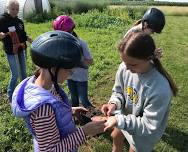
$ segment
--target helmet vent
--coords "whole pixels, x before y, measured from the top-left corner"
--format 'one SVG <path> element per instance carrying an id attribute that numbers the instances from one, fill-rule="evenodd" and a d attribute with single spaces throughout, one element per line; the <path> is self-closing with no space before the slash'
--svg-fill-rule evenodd
<path id="1" fill-rule="evenodd" d="M 50 37 L 58 36 L 58 34 L 51 34 Z"/>

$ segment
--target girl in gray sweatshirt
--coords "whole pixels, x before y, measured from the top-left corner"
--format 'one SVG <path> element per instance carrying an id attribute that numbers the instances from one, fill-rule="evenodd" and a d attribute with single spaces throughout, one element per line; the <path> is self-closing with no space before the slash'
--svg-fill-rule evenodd
<path id="1" fill-rule="evenodd" d="M 113 152 L 118 152 L 122 151 L 123 145 L 117 140 L 122 141 L 120 139 L 125 137 L 130 144 L 130 148 L 129 152 L 149 152 L 153 149 L 154 145 L 158 142 L 165 130 L 167 123 L 171 100 L 173 95 L 175 96 L 177 93 L 177 89 L 171 77 L 163 67 L 158 58 L 155 57 L 155 51 L 156 49 L 154 41 L 151 36 L 145 33 L 141 32 L 132 32 L 125 37 L 124 37 L 122 41 L 119 46 L 120 55 L 123 62 L 121 63 L 117 72 L 112 94 L 109 103 L 102 106 L 102 111 L 105 115 L 109 116 L 107 120 L 105 130 L 115 127 L 112 133 L 112 137 L 116 137 L 113 142 Z M 117 109 L 121 112 L 114 115 L 116 116 L 111 116 Z M 117 132 L 121 132 L 124 134 L 119 134 L 119 137 L 117 137 Z"/>

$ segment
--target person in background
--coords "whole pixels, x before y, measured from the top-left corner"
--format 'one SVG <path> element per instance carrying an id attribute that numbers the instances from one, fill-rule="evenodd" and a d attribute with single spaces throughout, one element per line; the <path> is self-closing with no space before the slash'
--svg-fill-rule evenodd
<path id="1" fill-rule="evenodd" d="M 167 125 L 167 123 L 172 97 L 172 96 L 176 96 L 178 90 L 173 80 L 166 70 L 165 70 L 160 61 L 155 55 L 156 47 L 154 41 L 151 36 L 144 32 L 139 31 L 130 33 L 125 37 L 124 37 L 118 47 L 122 61 L 117 72 L 112 94 L 108 104 L 104 104 L 101 109 L 104 114 L 108 117 L 105 130 L 115 127 L 112 133 L 113 143 L 113 152 L 122 152 L 124 143 L 122 139 L 126 138 L 130 146 L 129 152 L 151 152 L 155 144 L 159 141 L 163 134 Z M 115 111 L 119 110 L 120 112 Z M 115 114 L 115 116 L 111 115 Z M 120 135 L 119 130 L 121 133 Z"/>
<path id="2" fill-rule="evenodd" d="M 160 10 L 156 8 L 149 8 L 145 13 L 142 18 L 143 19 L 138 20 L 131 29 L 129 29 L 127 33 L 126 33 L 124 37 L 130 33 L 130 32 L 135 31 L 142 31 L 148 34 L 159 33 L 161 33 L 165 25 L 165 17 L 164 13 Z"/>
<path id="3" fill-rule="evenodd" d="M 78 67 L 73 69 L 73 74 L 68 78 L 67 82 L 71 97 L 72 106 L 75 107 L 79 106 L 80 101 L 85 108 L 92 108 L 93 106 L 89 100 L 88 97 L 88 69 L 80 68 L 82 67 Z M 55 30 L 59 30 L 64 31 L 70 33 L 75 36 L 78 40 L 82 48 L 83 53 L 84 63 L 89 67 L 93 62 L 93 60 L 91 54 L 87 45 L 86 42 L 79 38 L 74 30 L 75 26 L 75 24 L 73 20 L 70 16 L 64 15 L 59 15 L 53 22 L 53 29 Z"/>
<path id="4" fill-rule="evenodd" d="M 17 80 L 20 74 L 21 80 L 22 80 L 27 77 L 26 76 L 26 60 L 25 55 L 26 45 L 26 41 L 32 42 L 32 39 L 28 37 L 25 31 L 23 21 L 17 17 L 19 10 L 19 2 L 16 0 L 10 0 L 7 4 L 7 8 L 8 12 L 5 13 L 0 16 L 0 39 L 3 43 L 4 47 L 4 50 L 6 54 L 10 69 L 11 75 L 8 86 L 7 91 L 8 98 L 10 103 L 11 103 L 12 98 L 12 94 L 17 84 Z"/>
<path id="5" fill-rule="evenodd" d="M 159 33 L 161 33 L 165 25 L 165 17 L 164 13 L 160 10 L 156 8 L 149 8 L 145 13 L 142 18 L 143 19 L 138 20 L 134 25 L 132 28 L 130 28 L 124 36 L 125 38 L 126 36 L 127 35 L 132 32 L 138 31 L 142 31 L 148 34 Z M 157 48 L 156 52 L 155 52 L 157 57 L 160 58 L 162 57 L 162 50 L 161 48 Z"/>
<path id="6" fill-rule="evenodd" d="M 54 151 L 59 152 L 69 152 L 75 150 L 86 141 L 86 136 L 93 136 L 100 133 L 104 132 L 104 121 L 92 122 L 88 123 L 83 126 L 79 128 L 76 127 L 72 118 L 72 115 L 76 115 L 82 111 L 86 111 L 85 107 L 72 107 L 69 103 L 67 95 L 59 85 L 65 82 L 65 81 L 72 73 L 73 68 L 78 67 L 86 68 L 83 59 L 82 49 L 80 44 L 77 38 L 66 32 L 60 31 L 50 31 L 43 34 L 34 40 L 31 46 L 31 56 L 32 60 L 39 68 L 36 73 L 32 76 L 27 78 L 20 83 L 16 88 L 13 94 L 12 107 L 13 114 L 17 117 L 23 118 L 26 123 L 29 130 L 33 137 L 34 146 L 35 152 L 50 152 Z"/>

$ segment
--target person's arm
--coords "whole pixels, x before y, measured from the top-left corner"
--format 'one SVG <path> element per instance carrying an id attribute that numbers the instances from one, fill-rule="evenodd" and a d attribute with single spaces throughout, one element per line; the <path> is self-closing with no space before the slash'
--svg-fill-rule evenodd
<path id="1" fill-rule="evenodd" d="M 86 59 L 85 57 L 84 62 L 86 65 L 91 65 L 93 63 L 93 59 Z"/>
<path id="2" fill-rule="evenodd" d="M 23 21 L 19 19 L 19 21 L 22 25 L 23 28 L 22 28 L 20 32 L 22 32 L 21 36 L 23 41 L 29 41 L 27 42 L 32 43 L 33 39 L 32 41 L 32 37 L 31 39 L 30 36 L 28 36 L 25 30 L 25 26 Z"/>
<path id="3" fill-rule="evenodd" d="M 122 64 L 120 64 L 119 68 L 116 74 L 115 83 L 112 90 L 112 94 L 108 103 L 110 104 L 114 104 L 116 105 L 116 109 L 118 110 L 121 109 L 125 102 L 124 93 L 123 94 L 124 89 L 124 85 L 123 74 L 125 68 L 126 68 L 123 62 Z"/>
<path id="4" fill-rule="evenodd" d="M 3 18 L 4 17 L 0 16 L 0 40 L 4 39 L 6 36 L 6 35 L 3 31 Z"/>
<path id="5" fill-rule="evenodd" d="M 136 116 L 132 114 L 128 114 L 127 116 L 120 114 L 115 116 L 117 121 L 117 126 L 120 130 L 121 129 L 125 130 L 131 134 L 135 134 L 139 136 L 142 135 L 146 135 L 154 133 L 162 125 L 166 125 L 161 123 L 167 123 L 163 121 L 165 116 L 166 118 L 168 115 L 171 97 L 170 94 L 168 96 L 165 92 L 163 93 L 155 93 L 147 98 L 145 102 L 148 103 L 144 108 L 143 111 L 143 116 Z"/>
<path id="6" fill-rule="evenodd" d="M 93 59 L 91 54 L 89 50 L 89 48 L 86 42 L 80 39 L 79 40 L 83 50 L 84 59 L 84 63 L 87 65 L 91 65 L 93 63 Z"/>
<path id="7" fill-rule="evenodd" d="M 58 130 L 56 122 L 55 115 L 53 108 L 49 105 L 45 104 L 39 108 L 34 112 L 32 113 L 31 118 L 31 122 L 32 126 L 35 131 L 36 135 L 36 138 L 38 142 L 39 148 L 41 152 L 52 151 L 55 149 L 57 152 L 68 151 L 75 149 L 76 149 L 85 142 L 86 138 L 86 136 L 82 128 L 77 128 L 77 130 L 73 133 L 69 135 L 65 138 L 60 138 L 59 130 Z"/>

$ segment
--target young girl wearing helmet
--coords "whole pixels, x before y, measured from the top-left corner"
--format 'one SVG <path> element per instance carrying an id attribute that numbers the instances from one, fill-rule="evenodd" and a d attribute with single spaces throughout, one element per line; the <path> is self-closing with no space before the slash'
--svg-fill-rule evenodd
<path id="1" fill-rule="evenodd" d="M 165 17 L 164 13 L 160 10 L 156 8 L 151 8 L 147 10 L 143 16 L 142 19 L 138 20 L 131 29 L 128 30 L 124 37 L 128 34 L 132 32 L 138 31 L 142 31 L 148 34 L 159 33 L 161 33 L 165 25 Z M 162 56 L 162 50 L 159 48 L 157 48 L 155 52 L 156 56 L 159 58 L 163 57 Z"/>
<path id="2" fill-rule="evenodd" d="M 162 65 L 159 59 L 155 56 L 154 52 L 156 47 L 154 41 L 151 36 L 141 31 L 139 32 L 133 32 L 128 34 L 127 36 L 123 38 L 119 46 L 120 56 L 123 62 L 121 63 L 117 72 L 115 82 L 112 93 L 109 103 L 102 106 L 102 110 L 105 115 L 109 116 L 107 120 L 105 130 L 115 127 L 119 129 L 122 134 L 124 138 L 126 138 L 130 146 L 129 152 L 151 152 L 155 144 L 159 141 L 163 134 L 167 125 L 168 116 L 173 95 L 176 96 L 178 90 L 176 86 L 171 77 Z M 123 148 L 122 140 L 120 140 L 118 144 L 117 138 L 115 142 L 113 139 L 113 152 L 122 152 Z M 114 114 L 116 116 L 111 116 L 116 110 L 121 110 L 121 113 Z M 112 136 L 116 136 L 115 132 Z M 123 137 L 117 136 L 121 139 Z"/>
<path id="3" fill-rule="evenodd" d="M 158 33 L 162 33 L 161 32 L 163 29 L 165 25 L 165 17 L 162 11 L 156 8 L 151 8 L 147 10 L 143 16 L 142 19 L 138 20 L 130 30 L 129 29 L 127 33 L 126 33 L 124 37 L 131 32 L 136 31 L 142 31 L 148 34 L 153 34 L 154 32 Z"/>
<path id="4" fill-rule="evenodd" d="M 77 67 L 78 68 L 74 68 L 72 75 L 69 77 L 67 81 L 69 90 L 70 90 L 72 105 L 74 107 L 79 106 L 79 98 L 84 107 L 87 108 L 93 107 L 88 98 L 88 69 Z M 74 32 L 75 24 L 73 20 L 70 16 L 64 15 L 60 15 L 62 16 L 58 16 L 53 22 L 53 26 L 54 30 L 59 30 L 63 31 L 68 32 L 77 37 L 80 44 L 82 48 L 83 52 L 84 62 L 87 66 L 91 64 L 92 64 L 93 60 L 91 54 L 87 45 L 82 39 L 78 38 L 78 37 L 76 33 Z"/>
<path id="5" fill-rule="evenodd" d="M 13 94 L 12 107 L 13 114 L 17 117 L 23 118 L 26 123 L 30 133 L 32 134 L 33 138 L 35 152 L 44 152 L 51 151 L 64 152 L 68 152 L 72 151 L 76 149 L 82 144 L 86 141 L 86 136 L 92 136 L 103 132 L 104 128 L 104 121 L 96 122 L 91 122 L 79 128 L 76 127 L 72 119 L 72 115 L 78 115 L 82 110 L 86 111 L 86 109 L 82 107 L 76 107 L 71 108 L 69 104 L 68 98 L 64 91 L 59 85 L 59 83 L 63 83 L 71 74 L 73 68 L 78 67 L 86 68 L 83 62 L 83 57 L 81 45 L 77 39 L 69 33 L 61 31 L 51 31 L 41 35 L 32 42 L 31 49 L 31 53 L 32 61 L 39 67 L 39 71 L 34 75 L 23 80 L 16 88 Z"/>

